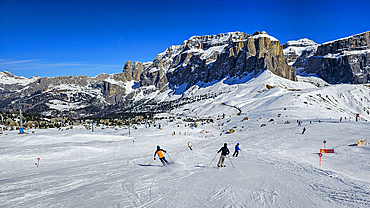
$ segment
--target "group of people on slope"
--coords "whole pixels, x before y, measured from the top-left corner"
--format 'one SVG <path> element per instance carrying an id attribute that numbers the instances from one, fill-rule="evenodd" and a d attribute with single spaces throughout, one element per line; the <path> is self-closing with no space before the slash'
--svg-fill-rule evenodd
<path id="1" fill-rule="evenodd" d="M 228 148 L 227 147 L 227 143 L 224 143 L 224 146 L 217 151 L 217 153 L 220 153 L 221 151 L 221 155 L 217 166 L 220 167 L 225 167 L 224 164 L 225 159 L 226 157 L 230 152 Z M 163 165 L 169 164 L 164 155 L 164 153 L 167 153 L 166 150 L 161 149 L 159 145 L 158 144 L 157 149 L 154 154 L 154 160 L 156 160 L 156 153 L 158 156 Z M 237 157 L 239 153 L 240 149 L 239 144 L 238 142 L 235 147 L 235 150 L 233 154 L 233 157 Z M 191 151 L 192 149 L 192 147 L 190 142 L 187 144 Z"/>
<path id="2" fill-rule="evenodd" d="M 225 167 L 224 162 L 226 157 L 230 152 L 228 148 L 227 147 L 227 143 L 224 143 L 224 146 L 218 150 L 217 154 L 218 153 L 222 152 L 221 153 L 221 155 L 217 166 L 220 167 Z M 241 150 L 239 146 L 239 143 L 237 143 L 235 147 L 235 150 L 233 154 L 233 157 L 237 157 L 238 155 L 240 150 Z"/>

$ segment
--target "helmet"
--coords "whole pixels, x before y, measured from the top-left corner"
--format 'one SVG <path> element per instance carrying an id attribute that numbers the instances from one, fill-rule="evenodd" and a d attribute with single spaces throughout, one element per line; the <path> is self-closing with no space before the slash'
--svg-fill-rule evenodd
<path id="1" fill-rule="evenodd" d="M 157 149 L 160 149 L 160 146 L 158 144 Z"/>
<path id="2" fill-rule="evenodd" d="M 239 145 L 239 143 L 236 144 Z"/>
<path id="3" fill-rule="evenodd" d="M 225 148 L 227 145 L 227 143 L 224 143 Z"/>

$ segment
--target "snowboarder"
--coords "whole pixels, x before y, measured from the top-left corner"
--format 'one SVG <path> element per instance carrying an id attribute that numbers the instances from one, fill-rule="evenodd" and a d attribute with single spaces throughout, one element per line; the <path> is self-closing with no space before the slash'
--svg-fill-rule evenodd
<path id="1" fill-rule="evenodd" d="M 188 146 L 190 149 L 191 150 L 192 150 L 192 146 L 190 142 L 188 142 Z"/>
<path id="2" fill-rule="evenodd" d="M 227 154 L 228 155 L 230 153 L 229 149 L 227 147 L 227 143 L 224 143 L 224 146 L 218 150 L 217 154 L 218 153 L 222 152 L 221 153 L 221 155 L 218 163 L 218 167 L 225 167 L 224 164 L 224 162 Z"/>
<path id="3" fill-rule="evenodd" d="M 306 130 L 306 128 L 304 126 L 302 133 L 303 135 Z"/>
<path id="4" fill-rule="evenodd" d="M 239 150 L 241 150 L 239 146 L 239 143 L 237 143 L 237 145 L 235 147 L 235 152 L 233 153 L 233 157 L 237 157 L 239 152 Z"/>
<path id="5" fill-rule="evenodd" d="M 158 144 L 157 149 L 154 154 L 154 160 L 156 160 L 156 154 L 158 154 L 158 156 L 164 167 L 165 166 L 167 162 L 168 165 L 170 163 L 166 160 L 164 155 L 163 152 L 167 153 L 165 150 L 161 149 L 159 145 Z"/>

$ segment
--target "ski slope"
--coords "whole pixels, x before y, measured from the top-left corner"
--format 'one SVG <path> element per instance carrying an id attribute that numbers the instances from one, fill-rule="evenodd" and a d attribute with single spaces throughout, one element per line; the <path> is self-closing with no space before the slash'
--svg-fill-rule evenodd
<path id="1" fill-rule="evenodd" d="M 213 99 L 207 99 L 181 107 L 159 117 L 175 116 L 175 120 L 165 119 L 156 121 L 156 126 L 137 125 L 137 129 L 131 128 L 130 135 L 128 129 L 97 127 L 94 132 L 82 126 L 76 126 L 72 129 L 38 129 L 26 130 L 27 134 L 20 135 L 15 131 L 5 131 L 0 136 L 0 207 L 320 207 L 370 207 L 370 166 L 369 162 L 370 146 L 348 146 L 369 136 L 367 114 L 360 111 L 360 122 L 355 122 L 352 114 L 368 106 L 365 97 L 369 96 L 368 87 L 361 85 L 338 85 L 319 88 L 307 83 L 289 82 L 269 74 L 263 74 L 245 83 L 236 85 L 216 84 L 207 88 L 199 88 L 194 94 L 210 91 L 223 90 L 223 94 Z M 220 154 L 216 153 L 226 141 L 232 155 L 235 144 L 239 143 L 242 150 L 238 158 L 227 157 L 224 168 L 216 168 Z M 166 157 L 172 163 L 164 168 L 158 159 L 153 162 L 153 156 L 157 145 L 168 151 Z M 188 117 L 203 117 L 212 115 L 214 123 L 197 122 L 198 128 L 192 128 L 181 119 Z M 324 154 L 320 166 L 318 154 L 323 145 L 323 140 L 327 140 L 326 147 L 335 150 L 335 154 Z M 193 151 L 187 147 L 188 142 L 192 143 Z M 266 90 L 266 83 L 274 87 Z M 237 107 L 243 112 L 237 116 Z M 297 120 L 302 121 L 301 127 L 297 125 Z M 236 133 L 226 133 L 233 128 Z M 39 168 L 35 165 L 40 157 Z M 308 130 L 302 134 L 303 126 Z"/>

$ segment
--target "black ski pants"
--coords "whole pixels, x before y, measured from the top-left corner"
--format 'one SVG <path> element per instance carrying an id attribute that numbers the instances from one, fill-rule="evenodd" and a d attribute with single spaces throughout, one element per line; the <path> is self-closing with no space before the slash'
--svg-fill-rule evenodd
<path id="1" fill-rule="evenodd" d="M 168 165 L 168 161 L 164 158 L 166 157 L 162 157 L 161 159 L 160 157 L 160 160 L 164 166 L 167 162 Z"/>

